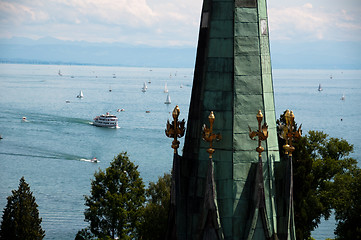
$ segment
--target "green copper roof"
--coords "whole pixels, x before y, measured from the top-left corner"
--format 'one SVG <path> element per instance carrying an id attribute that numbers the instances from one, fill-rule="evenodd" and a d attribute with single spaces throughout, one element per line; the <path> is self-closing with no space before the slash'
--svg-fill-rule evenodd
<path id="1" fill-rule="evenodd" d="M 254 207 L 252 194 L 254 187 L 258 159 L 258 154 L 255 150 L 258 145 L 257 141 L 252 141 L 249 137 L 249 126 L 255 131 L 258 127 L 256 116 L 259 109 L 263 112 L 264 120 L 268 125 L 269 138 L 261 145 L 266 149 L 262 154 L 265 209 L 269 231 L 273 237 L 277 234 L 277 222 L 278 218 L 276 209 L 277 199 L 275 188 L 275 164 L 280 161 L 278 149 L 269 42 L 267 13 L 265 0 L 204 0 L 202 13 L 196 64 L 183 158 L 180 162 L 181 175 L 180 186 L 180 194 L 177 198 L 177 239 L 199 239 L 202 234 L 200 227 L 204 203 L 209 157 L 206 151 L 209 146 L 201 137 L 201 129 L 203 124 L 208 124 L 208 116 L 211 110 L 215 113 L 214 132 L 222 134 L 222 140 L 213 144 L 216 151 L 213 155 L 214 167 L 214 181 L 216 193 L 215 199 L 224 239 L 266 239 L 265 228 L 260 218 L 249 219 L 250 209 L 255 209 L 258 215 L 258 208 Z"/>

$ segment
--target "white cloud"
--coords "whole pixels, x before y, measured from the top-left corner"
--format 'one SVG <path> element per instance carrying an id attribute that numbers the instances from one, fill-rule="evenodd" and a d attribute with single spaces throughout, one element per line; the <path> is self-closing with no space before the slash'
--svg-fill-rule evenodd
<path id="1" fill-rule="evenodd" d="M 1 28 L 0 37 L 8 36 L 12 34 L 18 36 L 37 36 L 37 38 L 48 36 L 55 37 L 60 39 L 77 40 L 87 40 L 112 42 L 121 40 L 133 43 L 138 42 L 156 45 L 196 45 L 197 36 L 201 6 L 201 0 L 91 0 L 21 0 L 17 1 L 5 0 L 0 0 L 0 13 L 2 13 L 0 19 Z"/>
<path id="2" fill-rule="evenodd" d="M 49 18 L 48 14 L 42 11 L 38 11 L 32 7 L 21 4 L 15 2 L 13 3 L 0 1 L 0 15 L 1 23 L 2 25 L 5 21 L 7 24 L 12 24 L 19 25 L 24 23 L 25 22 L 40 23 L 49 19 Z"/>
<path id="3" fill-rule="evenodd" d="M 352 10 L 338 9 L 331 4 L 327 5 L 314 6 L 308 2 L 307 4 L 290 7 L 269 8 L 270 35 L 273 40 L 313 41 L 318 40 L 327 40 L 342 41 L 346 40 L 361 41 L 361 29 L 360 25 L 361 17 L 361 6 L 355 6 Z"/>
<path id="4" fill-rule="evenodd" d="M 49 36 L 69 40 L 104 41 L 108 42 L 123 41 L 129 43 L 143 43 L 157 46 L 166 45 L 181 45 L 196 46 L 197 42 L 201 9 L 203 0 L 0 0 L 0 38 L 15 36 L 38 38 Z M 268 5 L 271 40 L 289 40 L 298 41 L 326 39 L 332 40 L 361 39 L 361 5 L 358 0 L 345 0 L 342 4 L 338 1 L 332 0 L 305 1 L 301 0 L 288 1 L 284 0 L 269 0 Z"/>
<path id="5" fill-rule="evenodd" d="M 305 8 L 307 8 L 312 9 L 313 7 L 314 6 L 310 3 L 306 3 L 306 4 L 302 6 Z"/>

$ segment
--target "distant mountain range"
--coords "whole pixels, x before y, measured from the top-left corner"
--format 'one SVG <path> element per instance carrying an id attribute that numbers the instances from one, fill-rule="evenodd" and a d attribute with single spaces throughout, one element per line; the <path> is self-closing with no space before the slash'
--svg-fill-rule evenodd
<path id="1" fill-rule="evenodd" d="M 0 61 L 5 62 L 31 63 L 54 64 L 69 64 L 104 65 L 129 66 L 175 67 L 190 67 L 194 65 L 195 53 L 195 48 L 179 48 L 175 47 L 171 48 L 158 48 L 146 46 L 138 46 L 116 43 L 93 43 L 82 41 L 64 41 L 52 38 L 43 38 L 38 40 L 34 40 L 23 38 L 14 38 L 10 39 L 0 39 Z"/>
<path id="2" fill-rule="evenodd" d="M 196 54 L 196 47 L 154 47 L 142 45 L 135 45 L 119 43 L 94 43 L 82 41 L 64 41 L 52 38 L 43 38 L 38 40 L 34 40 L 25 38 L 14 38 L 10 39 L 0 39 L 0 62 L 43 64 L 69 64 L 100 65 L 150 67 L 194 67 Z M 304 43 L 286 42 L 272 41 L 271 47 L 272 64 L 273 68 L 316 69 L 361 69 L 361 43 L 357 42 L 331 42 L 323 41 Z"/>

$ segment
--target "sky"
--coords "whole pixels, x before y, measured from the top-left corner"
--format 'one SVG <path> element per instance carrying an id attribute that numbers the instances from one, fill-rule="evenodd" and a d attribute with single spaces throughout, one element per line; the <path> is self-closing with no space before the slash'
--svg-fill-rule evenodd
<path id="1" fill-rule="evenodd" d="M 51 37 L 63 40 L 112 43 L 116 42 L 157 46 L 169 46 L 196 47 L 197 43 L 202 0 L 0 0 L 0 38 L 22 37 L 36 39 L 47 37 Z M 268 0 L 268 8 L 270 35 L 270 41 L 316 42 L 326 40 L 330 41 L 355 42 L 361 42 L 361 0 Z"/>

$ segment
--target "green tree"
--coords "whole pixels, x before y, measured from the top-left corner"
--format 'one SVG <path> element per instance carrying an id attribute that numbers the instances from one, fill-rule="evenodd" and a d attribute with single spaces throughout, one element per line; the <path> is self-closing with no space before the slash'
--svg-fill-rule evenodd
<path id="1" fill-rule="evenodd" d="M 110 163 L 110 167 L 106 168 L 105 172 L 100 170 L 94 174 L 95 178 L 91 184 L 91 196 L 85 196 L 85 205 L 88 207 L 85 211 L 85 221 L 90 222 L 90 230 L 97 238 L 106 238 L 111 237 L 113 240 L 116 236 L 120 239 L 132 239 L 137 237 L 139 228 L 141 223 L 141 219 L 143 207 L 145 200 L 145 194 L 144 185 L 136 166 L 130 161 L 126 153 L 121 153 Z"/>
<path id="2" fill-rule="evenodd" d="M 333 207 L 335 211 L 335 218 L 337 221 L 337 226 L 335 231 L 336 239 L 349 240 L 354 240 L 361 239 L 361 169 L 355 168 L 350 171 L 344 174 L 337 175 L 334 180 L 333 191 L 331 191 L 328 197 L 333 200 Z"/>
<path id="3" fill-rule="evenodd" d="M 18 190 L 13 190 L 12 195 L 7 198 L 7 204 L 3 212 L 3 216 L 0 231 L 0 239 L 11 239 L 15 240 L 19 239 L 24 240 L 32 240 L 43 239 L 45 235 L 45 231 L 42 230 L 41 225 L 42 220 L 43 219 L 39 218 L 38 206 L 35 201 L 35 197 L 33 196 L 29 186 L 25 181 L 24 177 L 21 177 Z"/>
<path id="4" fill-rule="evenodd" d="M 165 239 L 165 234 L 166 234 L 168 218 L 170 203 L 171 175 L 170 173 L 165 173 L 163 177 L 159 177 L 157 183 L 150 182 L 146 192 L 147 198 L 147 204 L 145 207 L 143 215 L 143 221 L 141 229 L 141 235 L 143 240 L 154 240 Z"/>
<path id="5" fill-rule="evenodd" d="M 84 229 L 79 230 L 75 238 L 75 240 L 92 240 L 94 239 L 94 235 L 92 234 L 88 228 L 84 228 Z"/>
<path id="6" fill-rule="evenodd" d="M 294 143 L 295 149 L 293 154 L 294 204 L 296 233 L 297 239 L 310 239 L 311 233 L 318 225 L 322 218 L 328 219 L 337 200 L 336 198 L 331 198 L 330 195 L 335 192 L 336 185 L 335 180 L 346 174 L 349 174 L 351 170 L 356 168 L 357 161 L 347 156 L 353 151 L 353 146 L 349 144 L 344 139 L 330 138 L 327 134 L 317 131 L 309 131 L 307 135 L 300 138 Z M 284 151 L 282 147 L 285 143 L 283 139 L 279 138 L 279 144 L 280 152 Z M 278 123 L 286 123 L 283 114 L 278 121 Z M 296 122 L 294 127 L 297 127 Z"/>

